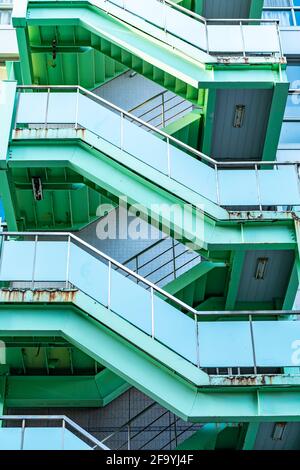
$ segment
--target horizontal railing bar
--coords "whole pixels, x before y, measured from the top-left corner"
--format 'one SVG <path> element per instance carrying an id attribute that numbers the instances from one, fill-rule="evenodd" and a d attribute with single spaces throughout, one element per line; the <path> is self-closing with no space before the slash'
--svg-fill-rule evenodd
<path id="1" fill-rule="evenodd" d="M 136 437 L 146 430 L 148 428 L 151 426 L 160 419 L 166 415 L 166 414 L 170 412 L 167 410 L 162 414 L 160 415 L 152 421 L 145 426 L 145 427 L 138 431 L 134 434 L 130 436 L 130 441 L 131 441 Z M 121 449 L 124 445 L 128 443 L 128 440 L 126 440 L 119 446 L 117 450 L 121 450 Z"/>
<path id="2" fill-rule="evenodd" d="M 179 97 L 176 95 L 164 101 L 164 103 L 160 102 L 156 105 L 149 109 L 145 111 L 137 117 L 140 118 L 144 117 L 147 114 L 154 111 L 159 108 L 162 108 L 162 104 L 166 105 L 168 103 L 174 99 Z M 180 104 L 181 104 L 188 100 L 181 100 L 180 102 L 176 103 L 173 107 L 167 108 L 165 109 L 165 113 L 166 113 L 173 109 Z M 159 114 L 152 118 L 148 121 L 146 122 L 149 122 L 162 114 L 162 113 Z M 194 105 L 191 102 L 190 101 L 190 106 Z M 132 110 L 129 111 L 132 112 Z M 155 99 L 157 98 L 152 98 Z"/>
<path id="3" fill-rule="evenodd" d="M 137 449 L 139 450 L 143 449 L 146 446 L 151 442 L 161 435 L 164 432 L 170 428 L 173 424 L 174 423 L 171 423 L 169 424 L 161 430 L 159 432 L 140 447 Z M 169 413 L 169 411 L 168 411 L 165 413 L 163 414 Z M 176 422 L 180 419 L 178 418 L 177 418 Z"/>
<path id="4" fill-rule="evenodd" d="M 175 269 L 175 273 L 189 264 L 197 259 L 201 255 L 197 255 L 191 259 L 187 261 L 183 264 Z M 173 274 L 174 273 L 172 270 L 171 272 L 165 275 L 161 278 L 155 281 L 156 284 L 160 283 L 162 281 L 166 278 Z M 184 253 L 181 254 L 185 254 L 185 251 Z M 147 275 L 148 277 L 148 274 Z"/>
<path id="5" fill-rule="evenodd" d="M 175 436 L 166 444 L 161 448 L 158 450 L 163 450 L 168 446 L 172 444 L 172 442 L 179 438 L 181 435 L 189 431 L 194 427 L 195 427 L 197 423 L 194 423 L 190 425 L 190 426 L 183 430 Z M 173 420 L 173 424 L 178 422 L 179 420 L 179 418 L 174 421 Z M 195 432 L 197 431 L 196 429 Z"/>
<path id="6" fill-rule="evenodd" d="M 110 262 L 115 266 L 147 285 L 160 294 L 178 305 L 182 308 L 198 316 L 236 316 L 243 315 L 241 316 L 258 315 L 280 316 L 291 315 L 300 315 L 300 310 L 263 310 L 253 311 L 249 310 L 239 311 L 202 311 L 200 312 L 163 290 L 155 284 L 136 273 L 122 264 L 96 248 L 90 245 L 85 241 L 76 236 L 72 233 L 68 232 L 0 232 L 0 236 L 4 237 L 9 236 L 13 237 L 20 236 L 31 237 L 35 236 L 40 237 L 53 237 L 57 236 L 64 237 L 69 237 L 85 247 L 89 250 L 92 251 L 102 258 Z"/>
<path id="7" fill-rule="evenodd" d="M 147 247 L 143 250 L 137 254 L 133 256 L 127 260 L 122 263 L 125 265 L 136 259 L 136 258 L 141 256 L 145 253 L 149 251 L 158 245 L 166 240 L 170 239 L 171 238 L 167 236 L 158 240 L 152 245 Z"/>
<path id="8" fill-rule="evenodd" d="M 149 260 L 143 264 L 139 265 L 139 267 L 137 268 L 141 269 L 143 268 L 154 261 L 161 256 L 172 250 L 172 249 L 176 247 L 181 243 L 179 242 L 176 244 L 171 246 L 165 250 L 159 253 Z M 141 255 L 139 254 L 136 256 L 138 257 Z M 169 262 L 168 260 L 167 263 Z"/>
<path id="9" fill-rule="evenodd" d="M 130 112 L 130 113 L 137 110 L 138 109 L 142 107 L 146 104 L 147 104 L 153 100 L 156 99 L 161 96 L 169 92 L 169 90 L 164 90 L 147 99 L 143 102 L 136 106 L 130 109 L 128 112 Z M 161 107 L 161 102 L 160 105 Z M 175 96 L 177 96 L 176 94 Z M 174 98 L 173 96 L 172 98 Z"/>
<path id="10" fill-rule="evenodd" d="M 169 117 L 166 119 L 164 119 L 165 122 L 170 120 L 177 116 L 178 115 L 186 111 L 192 107 L 192 105 L 191 103 L 189 107 L 182 110 L 181 110 L 170 117 Z M 182 104 L 186 101 L 181 101 L 183 102 L 178 103 L 174 106 L 168 109 L 166 109 L 164 114 L 166 114 L 181 104 Z M 154 116 L 147 121 L 147 123 L 149 123 L 162 116 L 162 112 Z M 151 109 L 151 111 L 152 111 L 156 110 L 158 107 Z M 143 117 L 146 113 L 147 114 L 149 113 L 147 112 L 142 115 Z M 156 125 L 155 127 L 157 128 Z M 139 117 L 141 117 L 140 115 Z M 141 125 L 140 127 L 142 127 Z M 161 105 L 160 106 L 161 108 Z"/>
<path id="11" fill-rule="evenodd" d="M 142 120 L 127 111 L 82 87 L 77 85 L 18 85 L 17 90 L 35 90 L 46 89 L 60 90 L 58 89 L 67 90 L 79 90 L 83 94 L 87 95 L 96 100 L 104 104 L 108 107 L 148 128 L 154 132 L 159 134 L 170 141 L 200 158 L 210 163 L 214 166 L 220 166 L 224 167 L 239 166 L 255 167 L 255 165 L 262 166 L 274 166 L 295 165 L 300 164 L 300 162 L 292 162 L 288 161 L 284 162 L 274 161 L 237 161 L 221 162 L 193 148 L 161 130 Z"/>
<path id="12" fill-rule="evenodd" d="M 148 273 L 147 273 L 143 276 L 147 276 L 148 277 L 152 275 L 156 272 L 163 268 L 174 261 L 174 260 L 178 260 L 178 258 L 184 254 L 186 254 L 187 249 L 186 251 L 179 254 L 173 257 L 172 258 Z M 156 255 L 158 256 L 152 260 L 151 260 L 143 266 L 139 266 L 139 270 L 142 269 L 156 259 L 160 257 L 160 255 Z M 173 249 L 173 247 L 170 247 L 170 248 L 161 254 L 162 255 L 169 251 Z M 170 273 L 165 276 L 166 277 L 173 273 L 174 272 L 173 269 Z M 174 271 L 176 271 L 181 268 L 178 268 Z M 191 260 L 187 262 L 188 264 Z M 159 282 L 161 281 L 157 281 L 155 282 Z M 196 256 L 197 257 L 201 255 Z"/>
<path id="13" fill-rule="evenodd" d="M 134 421 L 151 409 L 157 404 L 154 402 L 149 405 L 140 412 L 125 423 L 118 428 L 118 429 L 108 436 L 106 436 L 103 440 L 102 438 L 102 442 L 104 442 L 111 438 L 124 429 Z"/>

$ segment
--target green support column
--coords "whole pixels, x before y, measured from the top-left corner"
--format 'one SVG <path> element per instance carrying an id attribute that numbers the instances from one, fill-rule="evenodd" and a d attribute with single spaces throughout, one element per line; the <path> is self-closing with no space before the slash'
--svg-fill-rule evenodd
<path id="1" fill-rule="evenodd" d="M 283 83 L 276 83 L 274 87 L 273 96 L 270 112 L 270 116 L 266 133 L 265 142 L 263 151 L 262 160 L 269 161 L 276 160 L 276 154 L 279 141 L 281 127 L 282 127 L 283 118 L 285 110 L 289 87 L 289 82 Z"/>
<path id="2" fill-rule="evenodd" d="M 238 293 L 238 290 L 242 271 L 244 264 L 245 255 L 245 251 L 235 251 L 237 252 L 232 252 L 231 257 L 231 269 L 229 282 L 228 286 L 226 302 L 225 306 L 225 310 L 234 310 Z"/>
<path id="3" fill-rule="evenodd" d="M 6 220 L 8 227 L 9 231 L 18 231 L 18 227 L 15 207 L 16 206 L 13 195 L 9 184 L 8 179 L 7 170 L 0 170 L 0 194 L 4 210 Z"/>
<path id="4" fill-rule="evenodd" d="M 259 427 L 259 423 L 248 423 L 244 425 L 246 429 L 245 428 L 245 433 L 243 437 L 241 442 L 240 447 L 243 450 L 253 450 L 255 443 L 256 438 Z"/>
<path id="5" fill-rule="evenodd" d="M 202 152 L 208 155 L 212 154 L 211 153 L 211 148 L 213 132 L 214 124 L 214 115 L 216 102 L 217 90 L 211 89 L 207 91 L 205 103 L 204 118 L 203 136 L 202 143 Z"/>
<path id="6" fill-rule="evenodd" d="M 18 42 L 19 54 L 22 60 L 20 62 L 21 66 L 22 80 L 23 84 L 32 84 L 33 72 L 32 61 L 31 54 L 29 48 L 28 32 L 25 28 L 26 25 L 27 9 L 28 0 L 18 0 L 14 5 L 12 17 L 13 18 L 12 23 L 16 30 L 17 40 Z"/>
<path id="7" fill-rule="evenodd" d="M 294 305 L 295 298 L 299 285 L 299 281 L 297 268 L 297 264 L 299 264 L 299 258 L 297 254 L 296 253 L 296 257 L 293 268 L 291 273 L 289 282 L 285 297 L 282 308 L 284 310 L 289 310 L 293 308 L 293 303 Z"/>
<path id="8" fill-rule="evenodd" d="M 261 18 L 262 14 L 262 11 L 264 0 L 251 0 L 251 2 L 249 14 L 249 18 Z"/>
<path id="9" fill-rule="evenodd" d="M 0 415 L 6 414 L 5 413 L 5 407 L 6 389 L 6 376 L 0 376 Z M 0 429 L 2 426 L 2 421 L 0 421 Z"/>
<path id="10" fill-rule="evenodd" d="M 16 96 L 16 82 L 3 81 L 0 85 L 0 113 L 1 117 L 0 122 L 0 194 L 2 201 L 9 230 L 13 231 L 18 229 L 16 219 L 15 207 L 16 206 L 13 194 L 11 193 L 11 189 L 8 178 L 7 164 L 9 144 L 11 140 L 12 128 L 14 120 Z"/>

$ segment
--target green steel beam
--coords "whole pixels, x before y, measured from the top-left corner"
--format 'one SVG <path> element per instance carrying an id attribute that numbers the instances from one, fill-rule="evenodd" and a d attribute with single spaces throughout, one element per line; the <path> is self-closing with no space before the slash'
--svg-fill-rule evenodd
<path id="1" fill-rule="evenodd" d="M 209 423 L 204 425 L 197 431 L 191 436 L 184 441 L 176 447 L 176 450 L 215 450 L 217 439 L 220 432 L 226 428 L 226 425 L 221 423 Z"/>
<path id="2" fill-rule="evenodd" d="M 164 132 L 174 137 L 184 143 L 194 148 L 199 150 L 199 143 L 201 136 L 203 125 L 203 116 L 199 110 L 194 110 L 163 128 Z"/>
<path id="3" fill-rule="evenodd" d="M 7 407 L 17 408 L 34 407 L 104 407 L 127 390 L 131 386 L 115 374 L 106 368 L 95 376 L 8 376 L 7 380 L 6 395 L 5 399 Z"/>
<path id="4" fill-rule="evenodd" d="M 176 296 L 179 292 L 187 287 L 205 275 L 212 270 L 218 267 L 226 267 L 226 263 L 215 263 L 208 261 L 202 261 L 202 262 L 188 270 L 188 271 L 184 273 L 174 280 L 170 282 L 165 286 L 164 285 L 164 290 L 169 293 Z"/>

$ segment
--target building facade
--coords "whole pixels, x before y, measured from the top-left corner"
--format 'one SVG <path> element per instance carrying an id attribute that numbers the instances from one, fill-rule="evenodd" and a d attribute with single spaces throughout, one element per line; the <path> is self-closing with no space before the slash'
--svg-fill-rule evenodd
<path id="1" fill-rule="evenodd" d="M 147 449 L 300 449 L 300 327 L 297 295 L 299 286 L 300 128 L 300 0 L 94 0 L 84 1 L 0 0 L 0 188 L 2 227 L 0 239 L 0 448 Z"/>

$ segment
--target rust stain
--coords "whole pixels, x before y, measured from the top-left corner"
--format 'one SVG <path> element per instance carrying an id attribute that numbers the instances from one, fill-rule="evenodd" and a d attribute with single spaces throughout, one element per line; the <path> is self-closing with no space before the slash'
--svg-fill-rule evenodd
<path id="1" fill-rule="evenodd" d="M 5 303 L 24 302 L 42 302 L 46 303 L 69 302 L 67 303 L 74 302 L 78 290 L 74 289 L 63 290 L 59 289 L 17 289 L 1 289 L 0 294 L 0 301 Z"/>
<path id="2" fill-rule="evenodd" d="M 263 375 L 255 376 L 251 375 L 247 376 L 230 376 L 220 378 L 220 382 L 218 382 L 218 385 L 223 386 L 223 385 L 234 386 L 238 386 L 271 385 L 273 384 L 273 381 L 274 375 L 266 374 L 261 374 Z M 214 382 L 215 376 L 212 380 L 213 384 L 216 385 L 215 380 Z"/>

